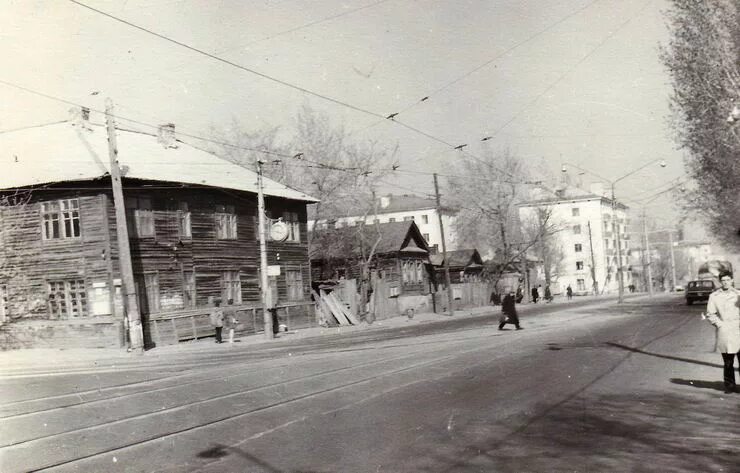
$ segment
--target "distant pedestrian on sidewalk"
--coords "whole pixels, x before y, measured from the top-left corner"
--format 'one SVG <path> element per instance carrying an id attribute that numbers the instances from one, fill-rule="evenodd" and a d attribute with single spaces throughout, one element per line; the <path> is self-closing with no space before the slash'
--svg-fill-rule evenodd
<path id="1" fill-rule="evenodd" d="M 520 285 L 517 289 L 516 294 L 516 302 L 517 304 L 521 303 L 524 297 L 523 291 L 521 286 Z"/>
<path id="2" fill-rule="evenodd" d="M 571 300 L 573 296 L 573 291 L 571 286 L 570 283 L 567 287 L 566 292 L 568 301 L 569 300 Z"/>
<path id="3" fill-rule="evenodd" d="M 502 301 L 502 315 L 498 329 L 503 331 L 503 327 L 508 323 L 514 324 L 517 330 L 521 329 L 516 309 L 515 294 L 514 290 L 508 290 Z"/>
<path id="4" fill-rule="evenodd" d="M 220 307 L 220 302 L 216 300 L 215 306 L 211 312 L 209 317 L 211 325 L 215 328 L 215 343 L 222 343 L 222 331 L 224 323 L 224 315 L 223 311 Z"/>
<path id="5" fill-rule="evenodd" d="M 532 286 L 531 291 L 532 302 L 536 304 L 539 298 L 539 292 L 537 288 L 538 287 L 533 287 Z"/>
<path id="6" fill-rule="evenodd" d="M 724 384 L 726 393 L 737 392 L 734 364 L 735 356 L 740 361 L 740 292 L 732 286 L 733 282 L 733 274 L 728 271 L 720 271 L 719 276 L 721 287 L 710 295 L 707 306 L 707 318 L 717 329 L 717 349 L 721 352 L 724 365 Z"/>
<path id="7" fill-rule="evenodd" d="M 544 296 L 547 303 L 552 302 L 553 298 L 549 283 L 547 284 L 545 289 Z"/>

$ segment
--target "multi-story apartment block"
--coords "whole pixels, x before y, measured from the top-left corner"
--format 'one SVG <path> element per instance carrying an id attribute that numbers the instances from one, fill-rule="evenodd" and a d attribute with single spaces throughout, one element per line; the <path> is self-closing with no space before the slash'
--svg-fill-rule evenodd
<path id="1" fill-rule="evenodd" d="M 617 270 L 618 266 L 617 233 L 620 237 L 624 287 L 628 287 L 633 282 L 629 269 L 630 237 L 627 231 L 626 205 L 615 203 L 604 195 L 600 185 L 592 185 L 590 192 L 570 185 L 553 193 L 541 191 L 529 201 L 519 205 L 519 214 L 522 222 L 532 221 L 539 209 L 546 209 L 551 212 L 550 223 L 561 229 L 553 235 L 562 251 L 561 258 L 554 262 L 554 274 L 550 282 L 553 293 L 564 292 L 569 284 L 576 293 L 586 294 L 594 291 L 603 292 L 613 292 L 618 290 Z"/>
<path id="2" fill-rule="evenodd" d="M 331 226 L 338 228 L 360 224 L 386 223 L 412 220 L 416 224 L 430 248 L 432 254 L 442 251 L 442 242 L 438 213 L 434 199 L 411 195 L 389 195 L 381 196 L 375 206 L 370 205 L 366 207 L 374 209 L 370 211 L 357 210 L 348 212 L 344 215 L 336 215 L 323 217 L 318 220 L 312 219 L 308 222 L 310 230 L 316 225 L 323 227 Z M 442 219 L 444 230 L 446 247 L 449 252 L 458 249 L 454 226 L 455 212 L 451 210 L 442 210 Z"/>

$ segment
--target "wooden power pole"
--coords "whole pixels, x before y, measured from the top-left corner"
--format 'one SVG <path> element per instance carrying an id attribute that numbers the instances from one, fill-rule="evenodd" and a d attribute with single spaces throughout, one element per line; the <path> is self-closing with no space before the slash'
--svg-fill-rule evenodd
<path id="1" fill-rule="evenodd" d="M 449 261 L 446 250 L 446 243 L 444 231 L 443 220 L 441 211 L 440 196 L 438 186 L 438 177 L 436 173 L 433 174 L 436 199 L 436 208 L 438 216 L 442 247 L 445 279 L 445 282 L 447 286 L 449 314 L 450 316 L 454 315 L 453 303 L 454 299 L 451 283 L 449 268 Z"/>
<path id="2" fill-rule="evenodd" d="M 124 295 L 124 306 L 127 320 L 130 349 L 136 351 L 143 351 L 144 345 L 143 332 L 134 281 L 128 232 L 125 210 L 125 204 L 123 195 L 120 169 L 117 158 L 118 154 L 115 127 L 113 116 L 113 104 L 111 99 L 106 99 L 106 119 L 109 147 L 110 169 L 115 212 L 119 257 Z"/>
<path id="3" fill-rule="evenodd" d="M 260 283 L 265 337 L 269 340 L 274 338 L 272 314 L 272 294 L 269 285 L 266 238 L 265 206 L 263 188 L 263 183 L 262 160 L 257 160 L 258 172 L 258 226 L 260 250 Z"/>

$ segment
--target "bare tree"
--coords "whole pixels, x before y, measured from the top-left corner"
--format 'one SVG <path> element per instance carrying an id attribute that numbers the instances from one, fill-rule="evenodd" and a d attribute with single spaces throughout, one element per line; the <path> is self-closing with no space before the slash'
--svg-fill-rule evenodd
<path id="1" fill-rule="evenodd" d="M 562 270 L 562 263 L 564 256 L 560 240 L 556 235 L 564 229 L 563 224 L 553 217 L 553 208 L 546 206 L 540 206 L 534 208 L 522 222 L 522 228 L 524 248 L 542 261 L 546 284 L 549 284 L 558 277 Z"/>
<path id="2" fill-rule="evenodd" d="M 663 49 L 663 59 L 673 79 L 672 116 L 677 141 L 689 153 L 686 159 L 686 167 L 695 184 L 684 196 L 685 209 L 693 215 L 706 216 L 713 232 L 722 242 L 740 249 L 740 161 L 736 158 L 740 152 L 740 109 L 733 115 L 733 108 L 740 105 L 740 4 L 735 0 L 719 0 L 708 2 L 693 0 L 673 0 L 668 16 L 671 38 L 669 44 Z"/>
<path id="3" fill-rule="evenodd" d="M 454 227 L 460 243 L 463 247 L 476 248 L 484 254 L 500 250 L 501 258 L 508 262 L 513 252 L 512 243 L 521 240 L 517 203 L 524 198 L 524 184 L 528 178 L 528 174 L 522 161 L 507 149 L 496 154 L 486 149 L 481 159 L 461 155 L 456 173 L 459 177 L 449 179 L 447 192 L 449 204 L 457 210 Z"/>

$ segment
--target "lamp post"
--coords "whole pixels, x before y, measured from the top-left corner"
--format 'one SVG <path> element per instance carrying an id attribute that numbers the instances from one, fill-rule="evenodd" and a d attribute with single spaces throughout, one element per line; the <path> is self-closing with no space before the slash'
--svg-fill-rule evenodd
<path id="1" fill-rule="evenodd" d="M 610 184 L 611 190 L 611 200 L 612 214 L 617 222 L 616 227 L 617 265 L 618 287 L 618 303 L 623 303 L 624 299 L 624 290 L 623 269 L 620 232 L 621 233 L 619 221 L 616 216 L 617 204 L 615 193 L 615 188 L 617 183 L 647 167 L 657 162 L 662 167 L 666 167 L 666 162 L 662 159 L 651 161 L 613 180 L 607 179 L 601 176 L 579 166 L 569 163 L 562 163 L 561 172 L 567 172 L 567 165 L 575 168 L 599 178 Z"/>

